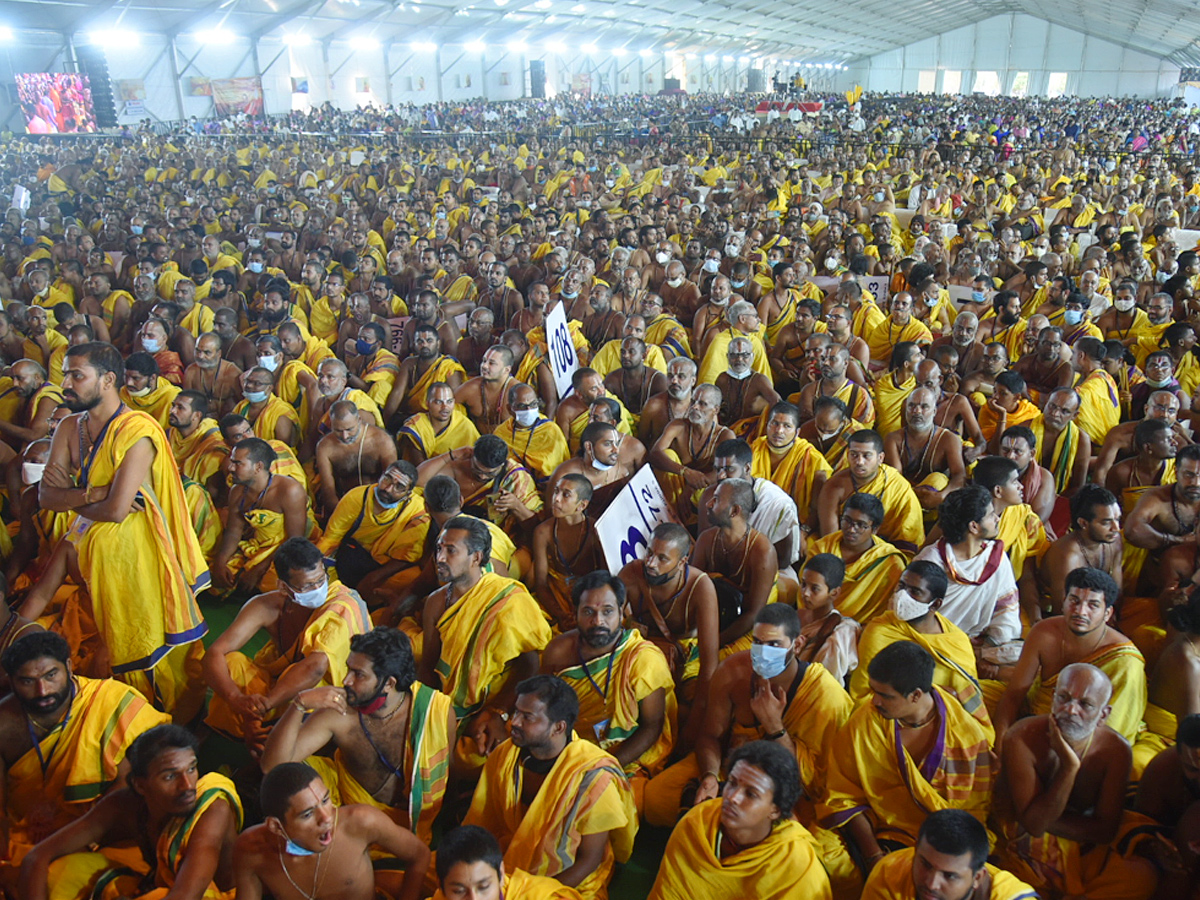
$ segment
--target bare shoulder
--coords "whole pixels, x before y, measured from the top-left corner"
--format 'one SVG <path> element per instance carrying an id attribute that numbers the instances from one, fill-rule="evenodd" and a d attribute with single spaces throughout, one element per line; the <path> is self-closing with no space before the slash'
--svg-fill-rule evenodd
<path id="1" fill-rule="evenodd" d="M 255 867 L 264 860 L 269 859 L 272 850 L 277 850 L 277 840 L 268 830 L 266 824 L 259 824 L 245 830 L 237 838 L 234 847 L 235 856 L 239 866 Z"/>
<path id="2" fill-rule="evenodd" d="M 571 665 L 574 661 L 574 651 L 578 642 L 578 630 L 571 630 L 552 639 L 543 652 L 542 659 L 542 665 L 546 669 L 556 672 Z"/>

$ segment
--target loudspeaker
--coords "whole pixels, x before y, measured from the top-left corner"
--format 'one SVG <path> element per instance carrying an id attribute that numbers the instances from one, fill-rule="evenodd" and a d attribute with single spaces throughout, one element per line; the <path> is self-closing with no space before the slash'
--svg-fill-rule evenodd
<path id="1" fill-rule="evenodd" d="M 763 69 L 748 69 L 747 92 L 763 92 L 765 89 L 765 81 Z"/>
<path id="2" fill-rule="evenodd" d="M 676 91 L 680 90 L 680 80 L 677 78 L 664 78 L 663 90 L 668 91 Z"/>
<path id="3" fill-rule="evenodd" d="M 87 75 L 92 96 L 98 128 L 115 128 L 118 123 L 114 96 L 105 54 L 102 47 L 89 43 L 76 46 L 76 54 L 81 74 Z"/>
<path id="4" fill-rule="evenodd" d="M 545 84 L 546 80 L 545 65 L 544 61 L 540 60 L 530 60 L 530 81 L 531 97 L 538 99 L 545 98 Z"/>

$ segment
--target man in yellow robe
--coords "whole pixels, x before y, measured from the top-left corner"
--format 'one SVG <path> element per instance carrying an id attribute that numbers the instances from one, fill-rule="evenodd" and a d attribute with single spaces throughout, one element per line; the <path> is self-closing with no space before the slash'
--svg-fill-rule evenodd
<path id="1" fill-rule="evenodd" d="M 582 900 L 579 892 L 556 879 L 506 867 L 502 859 L 503 853 L 495 837 L 484 828 L 470 825 L 455 828 L 441 838 L 438 848 L 436 863 L 439 888 L 433 900 L 446 900 L 450 898 L 474 897 L 478 900 Z"/>
<path id="2" fill-rule="evenodd" d="M 934 661 L 932 683 L 958 701 L 958 705 L 977 720 L 992 742 L 994 731 L 978 676 L 975 654 L 969 636 L 938 612 L 948 588 L 948 579 L 943 569 L 927 560 L 914 561 L 901 575 L 891 608 L 874 617 L 861 632 L 858 647 L 859 663 L 850 680 L 850 695 L 856 703 L 869 699 L 871 692 L 868 666 L 875 656 L 899 640 L 918 644 Z"/>
<path id="3" fill-rule="evenodd" d="M 320 685 L 341 685 L 345 679 L 350 637 L 369 631 L 369 617 L 364 603 L 356 592 L 328 577 L 320 550 L 305 538 L 294 538 L 284 542 L 275 553 L 273 562 L 280 583 L 277 589 L 252 597 L 210 648 L 203 661 L 203 677 L 214 693 L 205 722 L 216 731 L 261 747 L 265 722 L 272 718 L 301 691 Z M 239 651 L 262 630 L 268 634 L 268 641 L 252 660 Z"/>
<path id="4" fill-rule="evenodd" d="M 204 691 L 185 674 L 186 657 L 200 653 L 199 639 L 208 631 L 194 596 L 209 584 L 209 573 L 190 518 L 177 465 L 163 429 L 148 414 L 127 409 L 117 395 L 124 373 L 121 357 L 112 345 L 92 341 L 72 348 L 66 358 L 63 402 L 83 415 L 68 417 L 55 430 L 49 463 L 38 489 L 41 508 L 78 514 L 64 544 L 27 597 L 21 611 L 30 619 L 39 617 L 68 571 L 68 557 L 73 557 L 90 598 L 96 627 L 108 650 L 114 676 L 140 689 L 146 697 L 185 720 L 197 711 Z"/>
<path id="5" fill-rule="evenodd" d="M 266 772 L 285 762 L 306 762 L 320 773 L 338 805 L 363 803 L 384 811 L 396 824 L 409 829 L 427 844 L 432 840 L 434 822 L 442 810 L 456 730 L 456 720 L 448 696 L 414 679 L 413 649 L 405 633 L 380 625 L 366 634 L 351 636 L 346 678 L 342 685 L 305 690 L 288 704 L 267 740 L 260 765 Z M 331 743 L 335 749 L 333 757 L 314 755 Z M 387 756 L 371 750 L 381 745 L 387 749 Z"/>
<path id="6" fill-rule="evenodd" d="M 21 863 L 20 890 L 25 900 L 71 900 L 114 895 L 162 898 L 183 878 L 204 889 L 204 900 L 219 900 L 232 890 L 231 847 L 243 823 L 243 807 L 232 780 L 216 772 L 200 775 L 196 762 L 197 739 L 192 733 L 177 725 L 163 723 L 141 733 L 128 748 L 129 784 L 115 788 L 80 818 L 38 845 Z M 144 894 L 141 888 L 150 874 L 155 888 Z M 155 851 L 153 861 L 142 856 L 141 847 Z M 138 848 L 131 854 L 123 849 L 131 843 Z M 97 844 L 102 850 L 88 852 Z"/>
<path id="7" fill-rule="evenodd" d="M 632 794 L 619 762 L 605 751 L 575 735 L 573 727 L 578 715 L 578 698 L 568 684 L 552 675 L 537 675 L 517 685 L 511 723 L 511 737 L 489 753 L 464 824 L 480 826 L 495 834 L 504 852 L 505 866 L 555 878 L 578 889 L 586 900 L 606 900 L 614 862 L 627 862 L 639 824 Z M 537 779 L 534 786 L 526 786 L 526 779 Z"/>
<path id="8" fill-rule="evenodd" d="M 887 848 L 915 845 L 921 823 L 933 811 L 949 808 L 964 809 L 981 822 L 987 817 L 993 782 L 992 756 L 986 732 L 952 696 L 933 685 L 934 659 L 916 643 L 901 641 L 881 650 L 867 666 L 873 699 L 859 706 L 834 740 L 827 782 L 828 795 L 821 807 L 827 827 L 836 827 L 869 867 L 884 857 Z M 904 738 L 920 740 L 921 756 L 915 759 Z M 922 740 L 917 728 L 933 730 Z"/>
<path id="9" fill-rule="evenodd" d="M 883 438 L 902 427 L 904 406 L 908 396 L 917 386 L 915 375 L 916 368 L 923 358 L 923 350 L 913 342 L 904 342 L 896 345 L 890 356 L 890 370 L 880 375 L 874 386 L 875 428 Z"/>
<path id="10" fill-rule="evenodd" d="M 792 403 L 779 402 L 769 410 L 765 435 L 752 443 L 753 461 L 750 475 L 755 478 L 766 478 L 784 490 L 795 502 L 800 522 L 804 524 L 815 518 L 816 498 L 825 481 L 832 473 L 832 469 L 816 448 L 806 440 L 796 437 L 800 427 L 800 412 Z"/>
<path id="11" fill-rule="evenodd" d="M 893 590 L 907 564 L 907 557 L 893 545 L 877 536 L 885 515 L 881 501 L 875 495 L 858 493 L 848 499 L 839 518 L 840 530 L 818 537 L 808 536 L 806 558 L 810 559 L 821 553 L 829 553 L 841 559 L 845 566 L 844 579 L 835 605 L 839 613 L 865 626 L 886 610 Z"/>
<path id="12" fill-rule="evenodd" d="M 801 897 L 813 900 L 829 900 L 833 896 L 828 877 L 817 854 L 813 839 L 805 827 L 791 817 L 791 810 L 800 799 L 800 780 L 794 759 L 779 745 L 764 740 L 747 743 L 731 754 L 725 798 L 707 800 L 688 811 L 673 830 L 663 854 L 650 900 L 690 900 L 701 895 L 707 900 L 732 900 L 753 897 L 757 900 L 788 900 Z M 747 785 L 763 791 L 753 802 L 743 799 Z"/>
<path id="13" fill-rule="evenodd" d="M 919 900 L 934 893 L 946 900 L 1036 900 L 1038 895 L 1032 888 L 1011 874 L 987 862 L 990 850 L 987 828 L 968 813 L 957 809 L 943 809 L 932 813 L 921 826 L 916 847 L 891 852 L 874 866 L 862 894 L 862 900 Z"/>
<path id="14" fill-rule="evenodd" d="M 342 496 L 330 517 L 317 546 L 325 556 L 335 559 L 339 581 L 360 592 L 371 607 L 374 592 L 398 575 L 399 580 L 389 585 L 398 590 L 419 575 L 430 519 L 423 497 L 413 492 L 417 477 L 416 469 L 407 461 L 397 461 L 387 467 L 376 484 L 355 487 Z"/>
<path id="15" fill-rule="evenodd" d="M 532 474 L 539 485 L 544 484 L 558 467 L 571 456 L 566 439 L 557 423 L 541 415 L 536 391 L 527 384 L 516 384 L 509 389 L 508 402 L 513 415 L 500 424 L 493 433 L 508 445 L 510 455 L 519 462 Z"/>
<path id="16" fill-rule="evenodd" d="M 553 639 L 542 654 L 542 671 L 563 679 L 577 695 L 580 710 L 575 729 L 580 736 L 612 754 L 622 765 L 633 791 L 637 808 L 641 810 L 646 782 L 662 769 L 674 745 L 677 707 L 672 674 L 663 653 L 635 629 L 621 628 L 626 592 L 624 583 L 604 570 L 583 575 L 571 588 L 577 627 Z"/>
<path id="17" fill-rule="evenodd" d="M 933 339 L 932 334 L 923 322 L 913 316 L 913 297 L 906 292 L 900 292 L 891 299 L 889 315 L 878 322 L 864 338 L 868 345 L 873 370 L 880 371 L 889 364 L 898 345 L 905 342 L 929 346 Z M 896 368 L 893 361 L 891 367 Z"/>
<path id="18" fill-rule="evenodd" d="M 1101 446 L 1109 431 L 1119 423 L 1121 407 L 1117 387 L 1112 377 L 1103 367 L 1107 352 L 1104 344 L 1095 338 L 1084 338 L 1076 342 L 1074 349 L 1074 364 L 1079 376 L 1075 388 L 1080 398 L 1079 410 L 1075 422 L 1091 439 L 1093 447 Z"/>
<path id="19" fill-rule="evenodd" d="M 472 446 L 480 437 L 479 431 L 462 406 L 456 402 L 453 389 L 445 382 L 436 382 L 429 387 L 425 405 L 427 409 L 408 418 L 396 436 L 402 456 L 417 464 L 459 447 Z"/>
<path id="20" fill-rule="evenodd" d="M 188 390 L 180 392 L 170 407 L 168 436 L 172 453 L 178 466 L 182 477 L 209 488 L 214 475 L 219 475 L 228 458 L 229 452 L 216 422 L 208 416 L 208 399 L 203 393 Z"/>
<path id="21" fill-rule="evenodd" d="M 255 365 L 245 374 L 243 384 L 243 400 L 234 407 L 233 414 L 244 417 L 251 423 L 256 436 L 267 441 L 279 440 L 290 446 L 299 443 L 300 433 L 300 416 L 292 405 L 271 392 L 275 379 L 269 370 Z"/>
<path id="22" fill-rule="evenodd" d="M 71 648 L 63 637 L 50 631 L 22 635 L 5 651 L 1 663 L 13 687 L 13 696 L 0 709 L 0 725 L 11 740 L 3 755 L 6 777 L 4 814 L 8 822 L 7 860 L 15 866 L 31 847 L 87 812 L 88 808 L 111 789 L 123 785 L 130 767 L 125 758 L 128 747 L 140 733 L 170 720 L 168 716 L 153 709 L 139 693 L 127 685 L 111 679 L 92 679 L 72 675 L 70 664 Z M 34 726 L 42 736 L 34 738 Z"/>
<path id="23" fill-rule="evenodd" d="M 773 381 L 773 376 L 762 335 L 763 329 L 754 306 L 746 301 L 740 301 L 731 305 L 726 317 L 731 324 L 720 328 L 711 338 L 699 367 L 696 384 L 715 383 L 716 377 L 728 367 L 728 347 L 734 338 L 743 337 L 751 341 L 753 355 L 751 365 L 752 370 Z"/>
<path id="24" fill-rule="evenodd" d="M 158 365 L 149 353 L 134 353 L 125 360 L 125 374 L 123 387 L 120 391 L 120 401 L 131 409 L 143 411 L 157 421 L 164 431 L 169 427 L 170 407 L 181 389 L 159 375 Z"/>
<path id="25" fill-rule="evenodd" d="M 441 529 L 436 554 L 439 581 L 449 586 L 426 597 L 422 618 L 423 647 L 418 672 L 424 682 L 437 685 L 451 698 L 460 722 L 460 734 L 474 735 L 481 751 L 491 750 L 505 731 L 502 713 L 507 716 L 517 682 L 537 671 L 538 652 L 548 644 L 552 635 L 539 605 L 519 582 L 482 570 L 491 557 L 492 536 L 483 520 L 461 515 L 448 520 Z"/>

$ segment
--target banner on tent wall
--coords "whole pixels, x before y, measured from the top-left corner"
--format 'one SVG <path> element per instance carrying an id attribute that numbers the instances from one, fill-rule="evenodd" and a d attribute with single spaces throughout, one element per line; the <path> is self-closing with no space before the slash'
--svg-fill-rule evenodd
<path id="1" fill-rule="evenodd" d="M 572 76 L 571 89 L 572 92 L 585 97 L 590 96 L 592 92 L 592 78 L 591 73 L 574 73 Z"/>
<path id="2" fill-rule="evenodd" d="M 188 80 L 188 94 L 191 96 L 212 96 L 211 80 L 206 77 L 190 77 Z"/>
<path id="3" fill-rule="evenodd" d="M 214 79 L 210 81 L 215 110 L 218 115 L 226 115 L 235 112 L 241 112 L 251 115 L 262 115 L 264 108 L 264 102 L 261 81 L 257 76 L 228 79 Z"/>
<path id="4" fill-rule="evenodd" d="M 305 94 L 309 93 L 309 82 L 307 78 L 301 78 L 291 77 L 291 85 L 292 93 L 300 93 Z"/>
<path id="5" fill-rule="evenodd" d="M 114 81 L 115 91 L 117 99 L 122 105 L 122 115 L 128 117 L 142 117 L 146 115 L 146 110 L 145 106 L 146 96 L 145 84 L 143 79 L 124 79 Z"/>

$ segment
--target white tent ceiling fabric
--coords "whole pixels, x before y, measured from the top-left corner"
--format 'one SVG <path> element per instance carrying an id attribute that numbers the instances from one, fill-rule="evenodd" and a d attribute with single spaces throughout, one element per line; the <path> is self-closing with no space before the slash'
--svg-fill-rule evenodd
<path id="1" fill-rule="evenodd" d="M 846 62 L 893 49 L 1001 14 L 1024 13 L 1182 65 L 1200 65 L 1200 17 L 1193 2 L 1150 0 L 1124 4 L 1098 0 L 919 0 L 899 4 L 892 0 L 415 0 L 99 0 L 0 0 L 0 22 L 15 30 L 81 31 L 120 28 L 154 33 L 181 34 L 219 27 L 259 40 L 300 33 L 313 40 L 371 38 L 381 43 L 422 41 L 442 44 L 527 42 L 540 47 L 550 40 L 560 41 L 571 54 L 587 43 L 605 50 L 622 47 L 631 51 L 729 53 L 741 56 L 767 56 L 802 62 Z"/>

